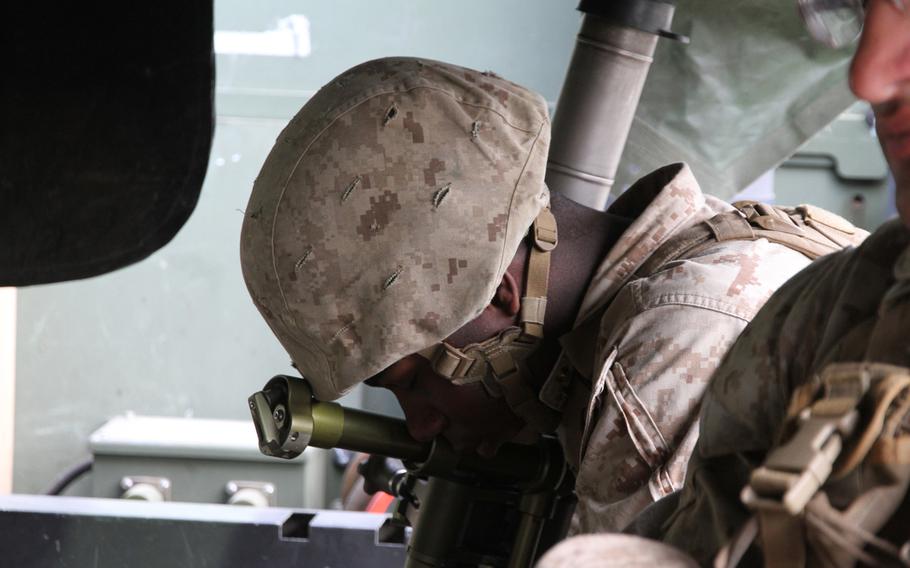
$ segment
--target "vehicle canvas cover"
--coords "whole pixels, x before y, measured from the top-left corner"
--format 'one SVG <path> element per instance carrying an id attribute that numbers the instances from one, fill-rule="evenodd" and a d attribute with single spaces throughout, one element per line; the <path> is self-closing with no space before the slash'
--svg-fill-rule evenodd
<path id="1" fill-rule="evenodd" d="M 672 30 L 690 37 L 690 44 L 667 40 L 660 40 L 621 162 L 613 192 L 617 196 L 643 174 L 671 162 L 686 161 L 707 193 L 728 199 L 790 156 L 794 151 L 856 101 L 847 85 L 847 70 L 855 45 L 835 51 L 811 39 L 798 13 L 796 0 L 744 0 L 730 1 L 677 0 Z"/>

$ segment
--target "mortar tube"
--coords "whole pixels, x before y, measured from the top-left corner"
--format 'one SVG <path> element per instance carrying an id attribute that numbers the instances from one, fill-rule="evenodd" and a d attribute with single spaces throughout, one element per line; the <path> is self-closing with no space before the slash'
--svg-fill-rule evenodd
<path id="1" fill-rule="evenodd" d="M 429 456 L 431 444 L 417 441 L 411 437 L 404 421 L 394 418 L 343 407 L 336 403 L 313 400 L 311 408 L 313 429 L 308 445 L 326 449 L 330 449 L 336 447 L 353 451 L 386 456 L 403 460 L 423 461 Z"/>
<path id="2" fill-rule="evenodd" d="M 312 429 L 308 444 L 315 447 L 329 449 L 334 447 L 400 459 L 410 464 L 415 464 L 427 474 L 444 476 L 485 478 L 506 483 L 530 484 L 553 483 L 551 476 L 559 476 L 562 469 L 553 467 L 552 460 L 565 465 L 555 440 L 543 441 L 535 445 L 504 444 L 495 457 L 485 458 L 475 455 L 458 455 L 446 441 L 420 442 L 411 437 L 404 421 L 398 419 L 340 406 L 336 403 L 313 400 L 311 405 Z"/>
<path id="3" fill-rule="evenodd" d="M 598 16 L 585 14 L 553 120 L 552 137 L 545 181 L 550 189 L 561 193 L 581 204 L 599 210 L 606 209 L 620 160 L 653 58 L 659 35 L 615 24 Z"/>

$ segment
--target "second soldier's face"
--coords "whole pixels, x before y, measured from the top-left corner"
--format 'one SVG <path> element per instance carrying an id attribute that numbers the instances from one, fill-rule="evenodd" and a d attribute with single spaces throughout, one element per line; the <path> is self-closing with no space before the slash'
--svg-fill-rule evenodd
<path id="1" fill-rule="evenodd" d="M 458 452 L 465 453 L 476 453 L 485 457 L 492 457 L 503 443 L 513 440 L 525 425 L 508 407 L 503 398 L 493 398 L 488 396 L 480 383 L 457 385 L 434 372 L 426 359 L 418 355 L 412 355 L 399 361 L 369 381 L 370 385 L 388 389 L 395 395 L 405 414 L 408 429 L 412 437 L 420 441 L 428 441 L 439 435 L 447 439 Z"/>
<path id="2" fill-rule="evenodd" d="M 901 11 L 891 0 L 869 0 L 867 7 L 864 30 L 851 66 L 850 75 L 850 87 L 858 97 L 871 103 L 876 117 L 876 128 L 885 155 L 896 181 L 896 203 L 899 214 L 906 225 L 910 226 L 910 1 L 904 0 L 905 9 Z"/>

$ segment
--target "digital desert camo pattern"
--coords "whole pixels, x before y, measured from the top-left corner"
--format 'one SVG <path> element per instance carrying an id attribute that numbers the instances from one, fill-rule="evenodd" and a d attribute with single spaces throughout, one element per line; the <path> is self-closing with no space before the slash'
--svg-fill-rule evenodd
<path id="1" fill-rule="evenodd" d="M 254 185 L 242 231 L 241 256 L 244 278 L 256 305 L 320 400 L 331 400 L 405 356 L 438 342 L 478 315 L 491 300 L 500 279 L 537 214 L 550 200 L 544 177 L 550 129 L 546 102 L 538 95 L 494 75 L 429 60 L 390 57 L 365 63 L 346 71 L 320 90 L 301 110 L 279 136 Z"/>
<path id="2" fill-rule="evenodd" d="M 715 243 L 693 257 L 669 262 L 648 276 L 635 273 L 661 245 L 688 228 L 732 208 L 729 204 L 703 194 L 687 166 L 677 164 L 660 169 L 639 181 L 609 208 L 611 212 L 635 220 L 600 265 L 590 286 L 579 319 L 593 318 L 562 339 L 565 350 L 563 361 L 549 381 L 556 384 L 569 378 L 568 397 L 550 401 L 556 405 L 564 404 L 560 434 L 569 459 L 577 471 L 578 502 L 573 532 L 621 531 L 645 506 L 681 488 L 688 460 L 698 435 L 698 415 L 701 399 L 712 374 L 733 342 L 762 305 L 781 284 L 809 263 L 808 257 L 762 238 L 754 241 L 737 240 Z"/>

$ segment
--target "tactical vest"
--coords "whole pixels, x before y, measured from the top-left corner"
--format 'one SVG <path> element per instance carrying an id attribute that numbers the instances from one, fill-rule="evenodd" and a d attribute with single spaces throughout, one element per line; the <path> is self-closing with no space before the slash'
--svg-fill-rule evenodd
<path id="1" fill-rule="evenodd" d="M 735 210 L 720 213 L 671 237 L 653 252 L 636 271 L 633 278 L 646 278 L 664 268 L 668 263 L 693 257 L 719 243 L 738 240 L 753 241 L 762 238 L 801 253 L 811 260 L 853 246 L 857 246 L 870 234 L 833 213 L 811 205 L 800 205 L 796 207 L 775 206 L 751 201 L 740 201 L 732 204 Z M 559 414 L 566 399 L 566 391 L 571 380 L 567 374 L 560 381 L 547 381 L 539 395 L 542 404 L 536 401 L 528 414 L 540 416 L 554 429 L 559 421 Z M 595 335 L 599 332 L 601 318 L 607 306 L 590 315 L 576 329 L 587 328 L 588 333 Z"/>
<path id="2" fill-rule="evenodd" d="M 740 201 L 732 204 L 735 210 L 721 213 L 678 234 L 659 247 L 636 272 L 636 276 L 641 277 L 651 275 L 671 261 L 691 257 L 719 242 L 738 240 L 755 240 L 763 238 L 801 253 L 813 260 L 821 256 L 852 246 L 857 246 L 868 236 L 868 232 L 858 228 L 839 216 L 823 209 L 810 205 L 800 205 L 796 207 L 775 206 L 751 201 Z"/>

